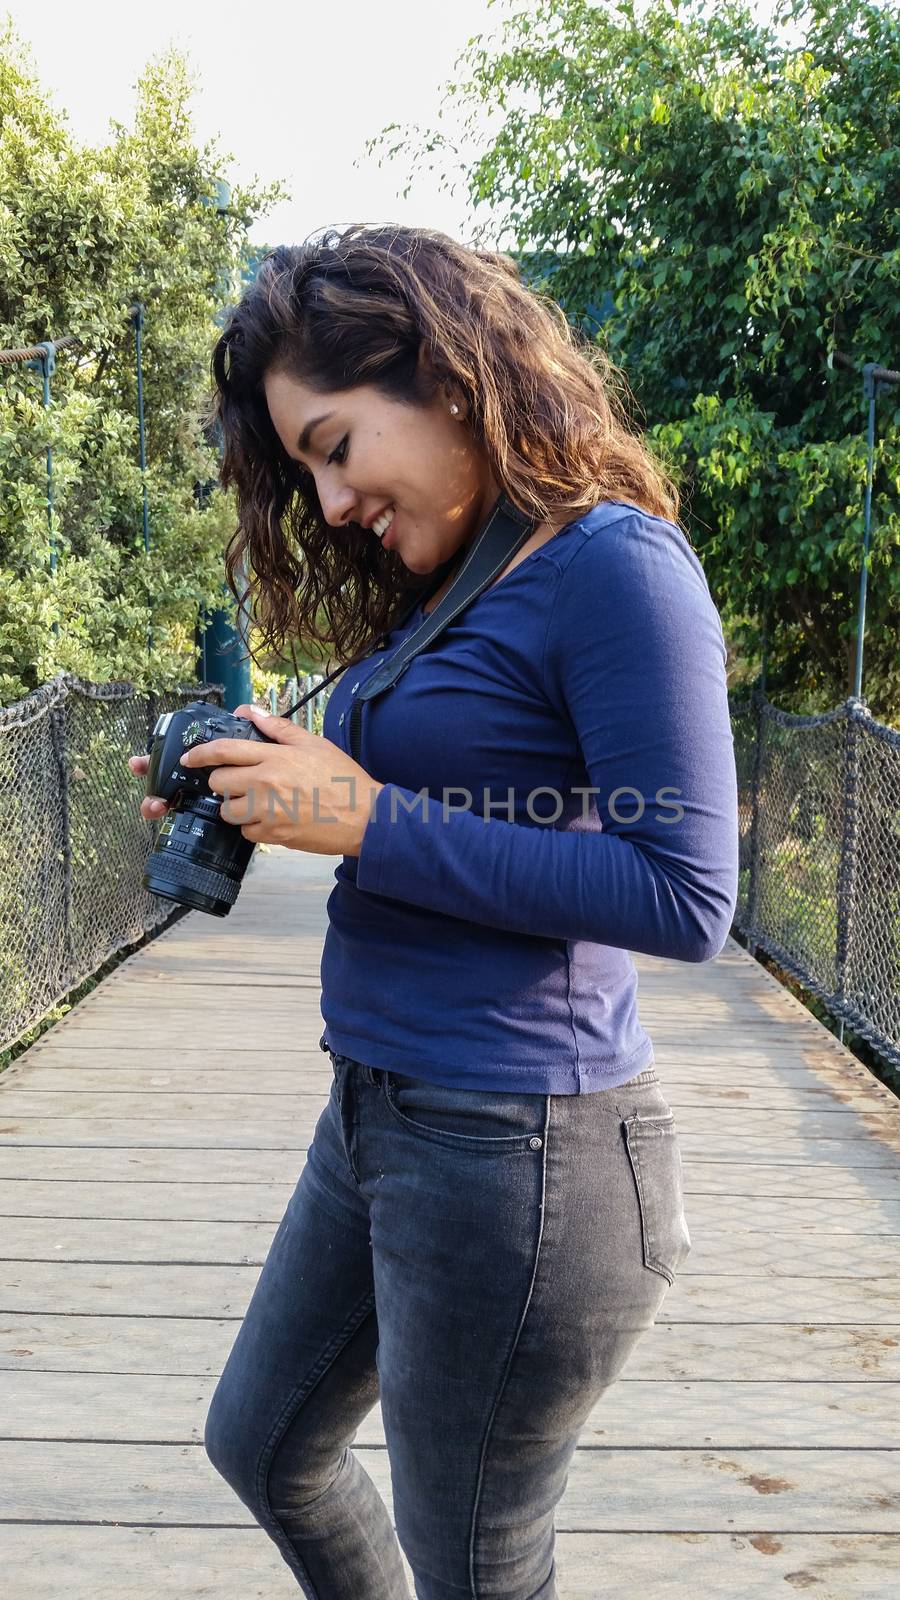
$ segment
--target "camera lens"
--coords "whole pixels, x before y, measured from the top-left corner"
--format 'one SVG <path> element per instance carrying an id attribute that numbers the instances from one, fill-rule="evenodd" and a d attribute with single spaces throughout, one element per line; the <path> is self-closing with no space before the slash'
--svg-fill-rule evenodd
<path id="1" fill-rule="evenodd" d="M 218 818 L 219 804 L 199 797 L 183 809 L 167 813 L 143 874 L 143 884 L 151 892 L 218 916 L 227 915 L 238 896 L 246 867 L 255 845 L 243 836 L 237 826 L 222 823 Z"/>

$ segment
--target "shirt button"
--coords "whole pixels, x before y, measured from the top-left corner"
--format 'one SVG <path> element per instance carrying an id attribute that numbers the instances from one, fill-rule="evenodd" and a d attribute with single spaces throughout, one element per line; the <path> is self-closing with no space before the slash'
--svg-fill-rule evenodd
<path id="1" fill-rule="evenodd" d="M 529 1139 L 529 1147 L 534 1150 L 542 1148 L 543 1140 L 539 1137 L 536 1136 Z"/>
<path id="2" fill-rule="evenodd" d="M 353 685 L 350 692 L 355 694 L 359 686 L 359 681 Z"/>
<path id="3" fill-rule="evenodd" d="M 345 713 L 342 712 L 339 717 L 338 722 L 339 726 L 343 725 L 345 718 Z"/>

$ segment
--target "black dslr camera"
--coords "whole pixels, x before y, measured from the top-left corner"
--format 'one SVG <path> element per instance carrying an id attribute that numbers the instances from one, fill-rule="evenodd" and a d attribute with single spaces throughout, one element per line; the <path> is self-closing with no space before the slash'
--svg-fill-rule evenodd
<path id="1" fill-rule="evenodd" d="M 142 878 L 143 886 L 157 895 L 217 916 L 227 916 L 236 899 L 255 844 L 243 837 L 238 825 L 221 821 L 222 797 L 209 792 L 207 768 L 182 769 L 179 758 L 191 747 L 222 737 L 270 742 L 249 719 L 234 716 L 211 703 L 197 699 L 182 709 L 160 715 L 147 746 L 150 757 L 145 792 L 166 800 L 172 808 L 165 815 Z"/>

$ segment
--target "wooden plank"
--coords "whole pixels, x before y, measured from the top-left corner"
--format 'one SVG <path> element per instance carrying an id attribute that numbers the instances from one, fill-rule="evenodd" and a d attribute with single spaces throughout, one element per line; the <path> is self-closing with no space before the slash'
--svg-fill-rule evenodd
<path id="1" fill-rule="evenodd" d="M 709 1052 L 706 1056 L 683 1054 L 657 1055 L 653 1065 L 662 1083 L 691 1087 L 695 1085 L 817 1088 L 838 1096 L 848 1088 L 858 1093 L 867 1089 L 890 1093 L 869 1071 L 857 1063 L 855 1072 L 830 1059 L 823 1063 L 808 1061 L 809 1052 L 780 1050 L 755 1058 Z M 23 1061 L 27 1061 L 29 1071 L 53 1069 L 68 1072 L 111 1070 L 140 1071 L 159 1068 L 160 1048 L 144 1036 L 129 1035 L 119 1042 L 85 1045 L 71 1038 L 63 1046 L 52 1030 L 33 1045 L 28 1053 L 6 1069 L 12 1082 Z M 184 1042 L 171 1060 L 189 1072 L 210 1069 L 208 1053 L 198 1044 Z M 330 1072 L 330 1060 L 316 1042 L 297 1045 L 291 1060 L 320 1064 Z M 246 1058 L 255 1071 L 264 1070 L 268 1052 L 265 1043 L 249 1037 L 243 1047 Z M 221 1064 L 221 1071 L 241 1072 L 241 1062 L 230 1060 Z"/>
<path id="2" fill-rule="evenodd" d="M 2 1095 L 2 1120 L 35 1118 L 62 1123 L 88 1118 L 154 1122 L 172 1118 L 187 1124 L 196 1118 L 205 1125 L 215 1122 L 236 1127 L 273 1128 L 282 1122 L 286 1113 L 311 1133 L 328 1095 L 321 1087 L 305 1083 L 300 1073 L 290 1093 L 270 1093 L 261 1086 L 239 1092 L 189 1089 L 162 1085 L 133 1090 L 75 1089 L 33 1091 L 20 1081 L 10 1084 Z M 679 1132 L 690 1133 L 705 1129 L 711 1141 L 745 1134 L 747 1138 L 763 1138 L 767 1130 L 780 1139 L 794 1134 L 805 1149 L 815 1141 L 861 1140 L 878 1144 L 884 1151 L 900 1153 L 900 1117 L 891 1109 L 865 1104 L 858 1109 L 781 1107 L 756 1110 L 749 1106 L 708 1104 L 680 1107 Z"/>
<path id="3" fill-rule="evenodd" d="M 836 1174 L 836 1169 L 865 1168 L 884 1169 L 896 1176 L 898 1169 L 897 1156 L 879 1140 L 866 1141 L 859 1139 L 808 1140 L 780 1137 L 773 1132 L 769 1138 L 744 1138 L 719 1132 L 714 1141 L 708 1132 L 698 1133 L 679 1128 L 679 1143 L 686 1164 L 698 1159 L 725 1167 L 733 1163 L 779 1164 L 797 1168 L 822 1168 Z M 825 1182 L 824 1172 L 818 1183 Z"/>
<path id="4" fill-rule="evenodd" d="M 711 1195 L 697 1192 L 685 1174 L 685 1208 L 690 1227 L 697 1236 L 695 1251 L 705 1238 L 722 1231 L 733 1239 L 742 1234 L 796 1235 L 795 1244 L 802 1247 L 802 1231 L 807 1230 L 819 1236 L 843 1236 L 843 1247 L 846 1252 L 848 1236 L 896 1236 L 900 1231 L 900 1202 L 856 1199 L 798 1199 L 792 1196 L 790 1207 L 784 1207 L 783 1199 L 767 1195 Z M 896 1247 L 891 1270 L 896 1265 Z M 779 1245 L 788 1241 L 779 1237 Z"/>
<path id="5" fill-rule="evenodd" d="M 815 1049 L 778 1045 L 769 1037 L 764 1047 L 749 1045 L 743 1050 L 735 1049 L 733 1033 L 725 1044 L 714 1043 L 708 1030 L 698 1038 L 698 1017 L 692 1016 L 686 1024 L 690 1032 L 689 1045 L 683 1049 L 660 1042 L 660 1029 L 655 1027 L 657 1066 L 665 1088 L 673 1091 L 698 1088 L 706 1099 L 705 1085 L 721 1099 L 757 1089 L 768 1091 L 795 1086 L 815 1091 L 844 1103 L 847 1093 L 880 1100 L 889 1109 L 898 1109 L 898 1100 L 822 1030 L 830 1048 L 822 1048 L 818 1037 Z M 94 1051 L 93 1067 L 109 1062 L 120 1066 L 123 1060 L 159 1066 L 160 1048 L 149 1049 L 134 1028 L 111 1039 L 86 1031 L 88 1015 L 79 1008 L 81 1015 L 77 1037 L 73 1025 L 61 1024 L 40 1040 L 27 1059 L 60 1060 L 59 1049 L 64 1047 L 71 1063 L 71 1052 Z M 322 1021 L 317 1012 L 312 1016 L 314 1038 L 297 1034 L 299 1018 L 295 1003 L 289 1010 L 291 1070 L 298 1061 L 313 1062 L 330 1072 L 330 1062 L 316 1047 Z M 270 1041 L 258 1041 L 251 1035 L 218 1051 L 224 1069 L 241 1070 L 247 1057 L 270 1058 Z M 187 1071 L 208 1064 L 208 1050 L 195 1050 L 188 1039 L 179 1038 L 178 1049 L 167 1064 L 170 1070 L 178 1063 Z"/>
<path id="6" fill-rule="evenodd" d="M 651 1064 L 661 1081 L 689 1086 L 695 1084 L 728 1087 L 815 1088 L 837 1096 L 849 1089 L 858 1092 L 868 1088 L 888 1096 L 892 1092 L 859 1063 L 852 1072 L 833 1059 L 812 1060 L 810 1051 L 773 1050 L 767 1057 L 718 1052 L 696 1055 L 674 1050 L 664 1053 L 658 1049 Z M 151 1025 L 151 1032 L 83 1043 L 72 1033 L 61 1050 L 62 1042 L 51 1029 L 28 1053 L 29 1065 L 57 1066 L 80 1065 L 88 1069 L 113 1068 L 141 1069 L 159 1065 L 160 1046 Z M 183 1030 L 176 1059 L 190 1068 L 207 1069 L 212 1065 L 201 1040 L 191 1040 L 188 1030 Z M 320 1029 L 313 1039 L 300 1038 L 295 1046 L 296 1056 L 330 1068 L 330 1059 L 319 1047 Z M 241 1045 L 250 1060 L 264 1066 L 266 1041 L 248 1033 Z M 15 1074 L 19 1062 L 6 1069 Z M 224 1063 L 234 1070 L 239 1063 Z"/>
<path id="7" fill-rule="evenodd" d="M 267 1224 L 270 1236 L 285 1210 L 294 1189 L 294 1183 L 258 1183 L 136 1182 L 113 1183 L 107 1180 L 76 1179 L 71 1181 L 40 1178 L 0 1181 L 0 1216 L 12 1223 L 12 1219 L 67 1219 L 148 1220 L 204 1223 L 216 1221 Z M 0 1232 L 0 1248 L 9 1238 L 4 1228 Z M 835 1208 L 837 1216 L 848 1202 L 838 1202 Z M 50 1230 L 45 1226 L 42 1231 L 47 1238 Z M 900 1227 L 900 1205 L 898 1201 L 898 1223 Z M 895 1203 L 881 1202 L 885 1208 Z"/>
<path id="8" fill-rule="evenodd" d="M 717 1600 L 765 1600 L 809 1590 L 820 1600 L 896 1600 L 897 1557 L 895 1536 L 752 1532 L 748 1533 L 559 1533 L 555 1553 L 560 1600 L 599 1600 L 599 1595 L 652 1600 L 702 1593 Z M 110 1527 L 70 1526 L 63 1530 L 49 1526 L 7 1527 L 3 1532 L 6 1576 L 16 1600 L 44 1600 L 59 1593 L 69 1600 L 212 1600 L 297 1600 L 298 1585 L 271 1540 L 257 1527 L 205 1529 L 126 1525 Z M 412 1595 L 412 1574 L 404 1559 L 407 1581 Z"/>
<path id="9" fill-rule="evenodd" d="M 200 1220 L 189 1216 L 179 1220 L 176 1230 L 169 1220 L 54 1219 L 34 1218 L 6 1218 L 0 1237 L 0 1259 L 7 1261 L 52 1262 L 98 1261 L 114 1262 L 235 1264 L 262 1267 L 274 1234 L 271 1221 L 259 1222 L 250 1221 Z M 869 1241 L 879 1247 L 882 1241 Z"/>
<path id="10" fill-rule="evenodd" d="M 896 1449 L 900 1382 L 701 1382 L 627 1379 L 623 1375 L 593 1408 L 583 1428 L 580 1445 L 602 1444 L 609 1447 L 753 1449 L 787 1447 L 857 1449 Z M 216 1384 L 216 1377 L 178 1377 L 170 1374 L 68 1373 L 0 1370 L 0 1414 L 3 1418 L 2 1433 L 7 1440 L 81 1440 L 181 1444 L 202 1441 L 203 1423 Z M 356 1438 L 361 1446 L 386 1446 L 381 1409 L 377 1403 L 359 1428 Z"/>
<path id="11" fill-rule="evenodd" d="M 307 1132 L 311 1131 L 327 1097 L 318 1087 L 297 1087 L 293 1093 L 271 1095 L 256 1089 L 237 1094 L 153 1089 L 117 1092 L 108 1095 L 102 1090 L 49 1091 L 34 1094 L 28 1089 L 11 1087 L 2 1099 L 3 1119 L 40 1117 L 47 1122 L 64 1122 L 90 1117 L 153 1123 L 174 1117 L 186 1123 L 198 1117 L 206 1124 L 213 1122 L 271 1128 L 286 1115 L 297 1116 Z"/>
<path id="12" fill-rule="evenodd" d="M 870 1320 L 863 1307 L 870 1313 L 872 1322 L 895 1322 L 900 1314 L 900 1281 L 893 1279 L 832 1278 L 801 1277 L 786 1271 L 784 1276 L 765 1278 L 740 1276 L 691 1274 L 684 1269 L 664 1301 L 659 1320 L 678 1322 L 700 1319 L 727 1323 L 756 1322 L 781 1323 L 795 1321 L 807 1324 L 834 1322 L 865 1322 Z"/>
<path id="13" fill-rule="evenodd" d="M 103 1184 L 126 1187 L 132 1180 L 146 1180 L 159 1187 L 178 1181 L 197 1184 L 227 1182 L 254 1184 L 266 1180 L 294 1187 L 306 1160 L 305 1148 L 294 1150 L 206 1148 L 200 1155 L 191 1147 L 179 1149 L 151 1144 L 145 1147 L 111 1142 L 104 1144 L 102 1162 L 98 1161 L 95 1144 L 36 1143 L 11 1139 L 1 1140 L 0 1169 L 11 1179 L 24 1183 L 38 1168 L 44 1179 L 77 1182 L 86 1177 L 97 1180 L 98 1169 L 103 1171 Z M 867 1181 L 889 1178 L 891 1174 L 868 1173 Z M 37 1159 L 34 1152 L 37 1147 L 42 1152 Z"/>
<path id="14" fill-rule="evenodd" d="M 0 1120 L 0 1146 L 10 1143 L 38 1147 L 46 1145 L 77 1145 L 97 1149 L 107 1146 L 119 1147 L 206 1150 L 225 1149 L 288 1150 L 303 1158 L 313 1130 L 308 1126 L 304 1134 L 293 1125 L 279 1133 L 272 1131 L 272 1121 L 255 1121 L 237 1131 L 232 1124 L 213 1118 L 197 1118 L 187 1125 L 183 1119 L 131 1119 L 119 1117 L 51 1118 L 17 1116 Z M 864 1157 L 870 1154 L 869 1147 L 855 1140 L 854 1144 Z M 301 1159 L 297 1165 L 298 1172 L 303 1163 Z"/>
<path id="15" fill-rule="evenodd" d="M 0 1120 L 0 1148 L 8 1145 L 32 1148 L 64 1147 L 203 1151 L 203 1170 L 207 1171 L 207 1154 L 217 1150 L 289 1152 L 300 1159 L 296 1165 L 298 1176 L 313 1131 L 314 1117 L 303 1130 L 296 1115 L 292 1115 L 290 1128 L 274 1133 L 271 1120 L 247 1121 L 237 1130 L 231 1122 L 197 1116 L 187 1126 L 183 1120 L 107 1117 L 66 1118 L 17 1117 Z M 823 1169 L 820 1185 L 826 1181 L 823 1173 L 842 1169 L 884 1169 L 896 1175 L 897 1159 L 878 1139 L 849 1139 L 743 1138 L 736 1134 L 712 1139 L 708 1132 L 694 1133 L 679 1126 L 679 1143 L 686 1167 L 696 1158 L 710 1164 L 712 1148 L 718 1165 L 759 1163 Z"/>
<path id="16" fill-rule="evenodd" d="M 170 967 L 164 971 L 150 973 L 137 971 L 128 980 L 143 1000 L 156 989 L 159 996 L 176 994 L 188 1000 L 213 989 L 225 988 L 233 990 L 255 989 L 292 991 L 318 987 L 315 956 L 298 952 L 298 960 L 283 968 L 246 965 L 208 968 L 196 964 L 189 970 Z"/>
<path id="17" fill-rule="evenodd" d="M 143 1373 L 219 1377 L 240 1325 L 241 1313 L 222 1318 L 170 1317 L 161 1318 L 52 1310 L 48 1312 L 0 1313 L 0 1369 L 73 1372 L 81 1375 L 100 1372 Z M 845 1361 L 853 1362 L 862 1330 L 857 1329 L 849 1343 L 840 1340 Z M 879 1349 L 879 1340 L 895 1336 L 884 1328 L 870 1340 L 873 1354 Z M 883 1347 L 885 1362 L 889 1365 L 895 1352 Z M 897 1338 L 898 1371 L 900 1375 L 900 1337 Z M 893 1376 L 881 1366 L 879 1376 Z"/>
<path id="18" fill-rule="evenodd" d="M 182 1315 L 209 1317 L 243 1314 L 259 1274 L 258 1264 L 157 1264 L 137 1270 L 129 1263 L 51 1261 L 45 1262 L 10 1261 L 4 1269 L 0 1301 L 0 1311 L 61 1311 L 86 1313 L 101 1307 L 107 1314 L 165 1316 L 177 1305 Z M 678 1322 L 761 1323 L 900 1323 L 900 1281 L 882 1278 L 797 1276 L 787 1263 L 783 1275 L 766 1277 L 724 1273 L 700 1274 L 683 1269 L 665 1298 L 658 1320 Z"/>
<path id="19" fill-rule="evenodd" d="M 623 1383 L 632 1379 L 735 1382 L 752 1372 L 757 1380 L 769 1382 L 900 1381 L 900 1326 L 785 1324 L 709 1324 L 702 1322 L 658 1323 L 647 1330 L 630 1355 Z M 0 1368 L 87 1373 L 102 1372 L 216 1375 L 222 1371 L 237 1333 L 240 1315 L 219 1318 L 82 1314 L 56 1310 L 38 1313 L 0 1314 Z"/>
<path id="20" fill-rule="evenodd" d="M 160 1146 L 136 1147 L 120 1142 L 103 1146 L 102 1177 L 98 1176 L 98 1160 L 91 1145 L 44 1141 L 40 1146 L 39 1168 L 43 1181 L 72 1182 L 87 1178 L 112 1187 L 145 1180 L 158 1187 L 171 1184 L 262 1183 L 295 1184 L 305 1161 L 305 1149 L 284 1151 L 205 1148 L 199 1161 L 192 1150 Z M 875 1165 L 835 1167 L 832 1163 L 803 1164 L 788 1156 L 780 1166 L 767 1161 L 764 1147 L 754 1163 L 751 1152 L 736 1152 L 732 1160 L 706 1160 L 707 1150 L 684 1159 L 685 1195 L 725 1195 L 737 1205 L 745 1197 L 762 1196 L 821 1200 L 886 1200 L 900 1198 L 900 1168 Z M 35 1145 L 12 1137 L 4 1142 L 0 1162 L 8 1180 L 25 1184 L 36 1171 Z"/>
<path id="21" fill-rule="evenodd" d="M 124 1041 L 158 1033 L 161 1021 L 158 1007 L 149 1007 L 145 1010 L 129 1005 L 126 1013 L 120 1008 L 101 1013 L 96 1011 L 91 1016 L 80 1016 L 78 1009 L 56 1026 L 67 1035 L 66 1041 L 86 1045 L 114 1045 L 119 1037 Z M 199 1042 L 196 1032 L 191 1038 L 191 1025 L 202 1017 L 203 1032 L 202 1044 L 207 1050 L 220 1047 L 243 1049 L 242 1035 L 246 1030 L 238 1026 L 223 1002 L 218 1007 L 166 1008 L 166 1044 L 159 1043 L 161 1049 L 177 1050 L 182 1041 L 196 1048 Z M 322 1030 L 318 1011 L 311 1001 L 299 997 L 292 1008 L 285 1007 L 266 1016 L 264 1033 L 260 1030 L 260 1043 L 274 1042 L 300 1046 L 309 1051 L 315 1049 Z M 246 1033 L 247 1040 L 252 1040 L 252 1034 Z M 55 1029 L 47 1037 L 53 1037 Z"/>
<path id="22" fill-rule="evenodd" d="M 128 989 L 128 1016 L 137 1016 L 159 1026 L 160 1011 L 164 1011 L 168 1027 L 189 1029 L 202 1018 L 203 1026 L 219 1023 L 231 1028 L 232 1035 L 239 1029 L 239 1013 L 228 1003 L 222 987 L 199 983 L 186 990 L 166 983 L 155 994 L 144 984 L 129 984 Z M 266 1018 L 288 1027 L 299 1018 L 308 1019 L 319 1013 L 319 984 L 309 977 L 309 982 L 292 986 L 285 984 L 266 990 Z M 123 1005 L 121 995 L 111 994 L 101 986 L 86 998 L 85 1007 L 79 1006 L 70 1015 L 69 1029 L 77 1033 L 84 1027 L 117 1030 L 122 1025 Z"/>
<path id="23" fill-rule="evenodd" d="M 253 1222 L 277 1226 L 293 1191 L 293 1183 L 221 1184 L 193 1181 L 112 1183 L 107 1179 L 27 1178 L 0 1180 L 0 1217 L 9 1218 L 139 1220 Z M 698 1192 L 686 1173 L 685 1187 L 689 1224 L 700 1240 L 710 1231 L 793 1234 L 808 1230 L 820 1234 L 866 1237 L 900 1234 L 900 1199 L 791 1197 L 791 1207 L 785 1207 L 781 1198 L 766 1193 L 734 1195 Z M 0 1248 L 5 1231 L 0 1229 Z"/>
<path id="24" fill-rule="evenodd" d="M 170 1061 L 150 1052 L 142 1065 L 123 1065 L 120 1051 L 112 1052 L 115 1064 L 101 1065 L 89 1054 L 83 1064 L 31 1066 L 26 1077 L 13 1071 L 5 1090 L 18 1083 L 34 1094 L 101 1092 L 108 1096 L 190 1086 L 191 1094 L 227 1094 L 237 1092 L 247 1084 L 248 1061 L 221 1066 L 211 1065 L 207 1055 L 197 1050 L 189 1060 L 181 1049 Z M 752 1111 L 791 1110 L 801 1113 L 822 1110 L 897 1110 L 896 1097 L 876 1080 L 842 1087 L 812 1082 L 797 1084 L 743 1081 L 740 1086 L 719 1080 L 704 1081 L 693 1075 L 686 1080 L 680 1075 L 659 1073 L 664 1094 L 674 1110 L 702 1109 L 739 1104 Z M 319 1050 L 289 1064 L 273 1063 L 267 1051 L 253 1066 L 254 1094 L 285 1095 L 316 1090 L 325 1100 L 334 1076 L 330 1060 Z"/>
<path id="25" fill-rule="evenodd" d="M 763 1531 L 896 1534 L 900 1529 L 900 1497 L 890 1489 L 898 1454 L 876 1449 L 836 1451 L 759 1449 L 718 1451 L 715 1447 L 628 1450 L 586 1446 L 576 1451 L 555 1519 L 559 1531 L 713 1530 L 744 1534 Z M 47 1473 L 48 1444 L 42 1441 L 0 1441 L 0 1480 L 4 1485 L 5 1516 L 39 1523 L 53 1520 L 170 1523 L 253 1525 L 251 1515 L 214 1470 L 200 1444 L 52 1443 L 55 1472 Z M 354 1451 L 393 1514 L 389 1462 L 386 1450 L 360 1446 Z"/>
<path id="26" fill-rule="evenodd" d="M 173 1228 L 171 1220 L 7 1217 L 0 1233 L 0 1260 L 58 1263 L 80 1261 L 245 1264 L 262 1266 L 274 1235 L 273 1221 L 203 1220 L 187 1215 Z M 726 1229 L 714 1218 L 707 1227 L 698 1227 L 693 1206 L 685 1208 L 695 1241 L 682 1276 L 740 1273 L 742 1277 L 839 1278 L 889 1278 L 898 1260 L 897 1238 L 859 1235 L 851 1245 L 847 1234 L 827 1235 L 822 1230 L 770 1232 Z"/>
<path id="27" fill-rule="evenodd" d="M 760 1196 L 787 1198 L 792 1202 L 806 1196 L 822 1203 L 832 1199 L 861 1200 L 885 1200 L 900 1196 L 900 1166 L 857 1168 L 785 1161 L 781 1166 L 768 1163 L 763 1155 L 756 1163 L 743 1163 L 737 1158 L 727 1161 L 704 1161 L 700 1155 L 690 1154 L 684 1158 L 684 1181 L 686 1195 L 724 1194 L 722 1165 L 728 1165 L 727 1194 L 735 1204 L 747 1197 Z"/>

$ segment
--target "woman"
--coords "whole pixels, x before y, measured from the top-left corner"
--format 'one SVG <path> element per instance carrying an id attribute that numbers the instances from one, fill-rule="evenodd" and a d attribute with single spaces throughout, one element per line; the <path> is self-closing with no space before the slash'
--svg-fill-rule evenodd
<path id="1" fill-rule="evenodd" d="M 677 521 L 677 494 L 645 445 L 627 429 L 601 351 L 583 345 L 556 306 L 522 286 L 514 263 L 426 230 L 357 227 L 269 256 L 227 323 L 215 349 L 216 411 L 224 433 L 223 482 L 236 488 L 240 526 L 226 557 L 230 584 L 247 556 L 257 622 L 272 647 L 303 634 L 327 642 L 345 671 L 329 698 L 323 739 L 246 707 L 273 742 L 216 741 L 191 754 L 246 837 L 339 856 L 320 975 L 333 1089 L 209 1410 L 205 1440 L 210 1459 L 273 1539 L 305 1594 L 320 1600 L 395 1600 L 409 1594 L 399 1548 L 406 1552 L 420 1600 L 549 1600 L 557 1595 L 553 1521 L 582 1424 L 655 1316 L 689 1249 L 676 1130 L 638 1014 L 632 950 L 698 963 L 717 954 L 729 930 L 737 886 L 736 789 L 721 628 L 699 563 Z M 365 705 L 358 761 L 346 737 L 358 688 L 437 607 L 502 496 L 534 525 L 502 570 L 416 657 L 392 689 Z M 391 1469 L 394 1521 L 349 1447 L 362 1420 L 379 1399 Z"/>

